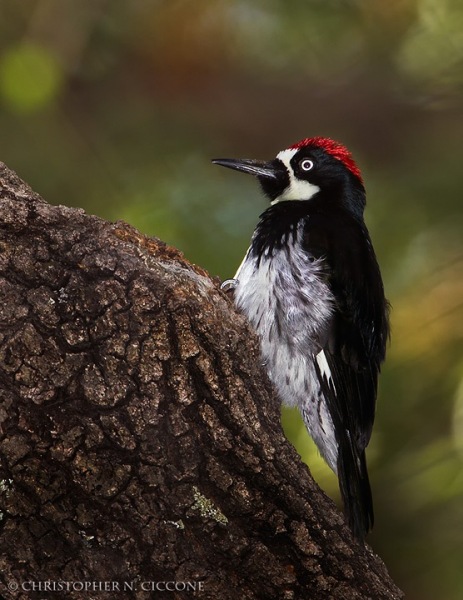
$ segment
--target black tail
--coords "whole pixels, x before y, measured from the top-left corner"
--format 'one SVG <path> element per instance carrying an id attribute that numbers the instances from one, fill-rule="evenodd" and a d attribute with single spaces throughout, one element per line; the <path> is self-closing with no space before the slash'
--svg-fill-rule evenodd
<path id="1" fill-rule="evenodd" d="M 359 372 L 343 361 L 336 361 L 332 354 L 324 352 L 333 379 L 327 377 L 320 369 L 316 360 L 315 365 L 323 394 L 328 406 L 332 420 L 338 448 L 337 471 L 340 489 L 349 526 L 357 539 L 362 542 L 374 524 L 373 504 L 365 457 L 365 448 L 369 440 L 374 417 L 374 401 L 376 393 L 376 378 L 369 373 Z"/>
<path id="2" fill-rule="evenodd" d="M 353 445 L 352 440 L 349 439 L 349 435 L 346 431 L 346 438 L 343 443 L 340 443 L 338 457 L 338 472 L 339 484 L 347 519 L 352 532 L 359 541 L 363 542 L 366 535 L 371 529 L 374 523 L 374 517 L 372 495 L 368 475 L 364 449 L 360 452 Z"/>

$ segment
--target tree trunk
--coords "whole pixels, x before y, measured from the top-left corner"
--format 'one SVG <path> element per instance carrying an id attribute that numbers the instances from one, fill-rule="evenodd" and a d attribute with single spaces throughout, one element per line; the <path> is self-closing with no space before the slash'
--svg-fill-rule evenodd
<path id="1" fill-rule="evenodd" d="M 380 559 L 353 539 L 341 514 L 315 483 L 281 429 L 279 406 L 260 363 L 257 341 L 252 331 L 207 273 L 186 261 L 178 251 L 120 222 L 112 224 L 73 208 L 50 206 L 0 162 L 0 462 L 0 593 L 6 598 L 185 598 L 193 595 L 206 599 L 389 599 L 402 597 Z"/>

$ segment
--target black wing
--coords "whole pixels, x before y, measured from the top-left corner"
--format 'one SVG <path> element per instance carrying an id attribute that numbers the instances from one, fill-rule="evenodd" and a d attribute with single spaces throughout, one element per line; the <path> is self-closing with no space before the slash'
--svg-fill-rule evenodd
<path id="1" fill-rule="evenodd" d="M 332 218 L 319 214 L 310 216 L 305 229 L 304 248 L 316 257 L 325 259 L 327 280 L 335 298 L 336 308 L 329 327 L 320 342 L 331 376 L 319 368 L 319 363 L 315 361 L 318 375 L 332 418 L 339 448 L 338 459 L 338 474 L 341 492 L 350 526 L 357 537 L 362 539 L 373 524 L 373 507 L 365 457 L 365 449 L 370 439 L 374 420 L 378 377 L 381 363 L 384 359 L 389 330 L 388 321 L 388 306 L 385 299 L 381 276 L 366 226 L 349 215 L 342 215 Z"/>

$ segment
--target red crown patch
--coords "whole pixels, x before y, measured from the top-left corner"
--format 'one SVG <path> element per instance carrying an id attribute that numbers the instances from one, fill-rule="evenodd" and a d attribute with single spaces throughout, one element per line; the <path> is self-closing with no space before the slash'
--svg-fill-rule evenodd
<path id="1" fill-rule="evenodd" d="M 338 142 L 329 138 L 317 137 L 306 138 L 289 147 L 292 149 L 298 149 L 310 146 L 318 147 L 325 150 L 329 154 L 342 162 L 349 171 L 362 181 L 362 178 L 360 170 L 353 159 L 352 155 L 348 149 Z"/>

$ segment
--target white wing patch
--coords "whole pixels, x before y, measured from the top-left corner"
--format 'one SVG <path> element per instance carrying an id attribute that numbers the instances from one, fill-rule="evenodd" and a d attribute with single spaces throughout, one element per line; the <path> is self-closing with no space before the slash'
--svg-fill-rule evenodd
<path id="1" fill-rule="evenodd" d="M 305 180 L 296 178 L 292 168 L 290 162 L 293 157 L 298 150 L 296 149 L 287 149 L 278 153 L 277 158 L 284 164 L 288 171 L 290 182 L 289 186 L 285 189 L 281 195 L 271 202 L 272 205 L 282 201 L 297 200 L 308 200 L 313 197 L 316 193 L 320 191 L 320 187 Z"/>
<path id="2" fill-rule="evenodd" d="M 336 390 L 334 382 L 331 371 L 326 358 L 325 352 L 322 349 L 315 357 L 321 374 L 332 387 L 336 394 Z"/>

